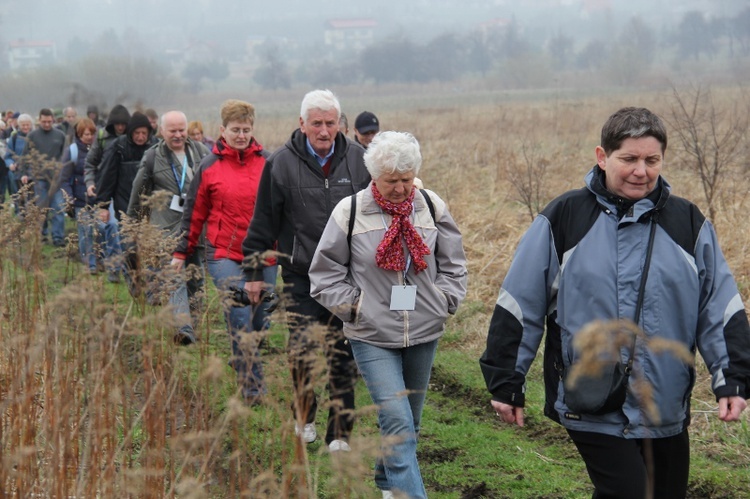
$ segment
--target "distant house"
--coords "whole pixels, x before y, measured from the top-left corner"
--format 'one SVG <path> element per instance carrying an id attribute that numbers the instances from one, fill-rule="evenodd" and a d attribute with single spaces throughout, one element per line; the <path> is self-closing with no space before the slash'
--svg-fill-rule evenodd
<path id="1" fill-rule="evenodd" d="M 8 60 L 10 69 L 12 70 L 41 67 L 42 66 L 55 64 L 57 60 L 56 47 L 55 43 L 50 41 L 31 41 L 19 40 L 11 42 L 8 47 Z"/>
<path id="2" fill-rule="evenodd" d="M 324 33 L 324 44 L 333 52 L 352 51 L 358 52 L 373 44 L 374 40 L 374 33 L 377 26 L 377 20 L 366 18 L 359 18 L 355 19 L 332 19 L 327 21 Z"/>

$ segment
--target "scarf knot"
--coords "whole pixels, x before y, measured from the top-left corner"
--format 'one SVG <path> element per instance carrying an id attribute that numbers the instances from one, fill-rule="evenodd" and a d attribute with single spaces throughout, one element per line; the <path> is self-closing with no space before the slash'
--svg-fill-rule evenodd
<path id="1" fill-rule="evenodd" d="M 406 261 L 403 250 L 402 237 L 411 256 L 416 274 L 427 268 L 427 264 L 423 257 L 432 253 L 414 227 L 409 218 L 413 209 L 413 201 L 416 189 L 413 188 L 407 199 L 400 203 L 392 203 L 384 198 L 373 181 L 371 188 L 375 201 L 383 212 L 392 216 L 392 221 L 376 251 L 376 265 L 385 270 L 402 271 L 406 269 Z"/>

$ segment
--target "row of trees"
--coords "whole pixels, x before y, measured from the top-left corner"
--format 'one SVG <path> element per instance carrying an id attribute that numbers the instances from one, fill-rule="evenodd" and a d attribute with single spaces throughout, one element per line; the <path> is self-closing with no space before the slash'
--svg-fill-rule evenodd
<path id="1" fill-rule="evenodd" d="M 452 81 L 467 75 L 483 77 L 492 76 L 494 81 L 505 88 L 547 87 L 562 74 L 575 73 L 594 76 L 605 84 L 628 85 L 639 82 L 657 62 L 677 67 L 684 62 L 725 57 L 732 61 L 750 57 L 750 6 L 733 18 L 709 18 L 697 11 L 687 12 L 672 30 L 658 30 L 641 17 L 631 17 L 618 32 L 604 39 L 591 39 L 584 42 L 562 29 L 542 39 L 526 32 L 515 20 L 504 26 L 462 34 L 445 33 L 421 43 L 402 33 L 377 42 L 359 53 L 326 58 L 308 55 L 304 47 L 291 47 L 270 39 L 260 49 L 260 65 L 252 76 L 255 83 L 266 89 L 285 89 L 296 83 L 312 84 L 317 86 Z M 47 68 L 30 72 L 31 77 L 48 71 L 67 82 L 102 80 L 104 90 L 97 90 L 111 99 L 119 99 L 119 93 L 153 95 L 169 77 L 172 93 L 176 85 L 196 94 L 207 82 L 216 85 L 230 76 L 230 65 L 221 46 L 196 54 L 184 54 L 172 61 L 167 53 L 157 53 L 147 59 L 146 40 L 130 31 L 119 35 L 111 28 L 91 43 L 74 37 L 66 50 L 72 63 L 60 68 Z M 31 86 L 45 85 L 46 81 L 34 81 Z M 99 89 L 103 86 L 86 83 L 88 87 Z M 79 77 L 76 70 L 86 75 L 86 79 Z"/>
<path id="2" fill-rule="evenodd" d="M 699 11 L 686 12 L 673 30 L 658 29 L 639 16 L 632 17 L 619 32 L 605 39 L 592 39 L 582 44 L 577 37 L 561 29 L 541 41 L 526 34 L 515 21 L 506 26 L 464 34 L 446 33 L 424 43 L 417 43 L 407 35 L 399 34 L 373 44 L 356 56 L 331 58 L 314 65 L 307 59 L 295 73 L 289 62 L 293 53 L 285 54 L 278 42 L 269 42 L 263 49 L 261 67 L 255 72 L 255 81 L 265 89 L 288 88 L 295 79 L 316 84 L 356 84 L 369 81 L 376 83 L 424 82 L 455 79 L 467 74 L 485 75 L 492 73 L 521 72 L 518 76 L 506 75 L 509 85 L 527 86 L 548 81 L 559 71 L 602 71 L 610 84 L 632 84 L 658 60 L 679 66 L 681 61 L 712 59 L 723 53 L 729 58 L 750 57 L 750 6 L 733 18 L 709 18 Z M 528 67 L 536 67 L 529 82 Z"/>

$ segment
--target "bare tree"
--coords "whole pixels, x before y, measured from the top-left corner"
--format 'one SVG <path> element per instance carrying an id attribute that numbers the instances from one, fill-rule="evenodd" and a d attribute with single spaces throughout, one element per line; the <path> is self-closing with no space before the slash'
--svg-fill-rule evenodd
<path id="1" fill-rule="evenodd" d="M 741 106 L 742 100 L 721 106 L 714 101 L 710 88 L 705 89 L 699 86 L 682 91 L 673 86 L 673 95 L 667 119 L 678 142 L 677 156 L 685 161 L 700 178 L 707 204 L 710 219 L 716 222 L 716 203 L 721 184 L 729 176 L 742 160 L 743 152 L 747 146 L 749 125 L 747 105 Z"/>
<path id="2" fill-rule="evenodd" d="M 515 189 L 519 200 L 527 209 L 532 221 L 542 209 L 544 200 L 544 178 L 550 162 L 543 154 L 539 143 L 524 139 L 521 145 L 520 156 L 512 155 L 506 166 L 508 178 Z"/>

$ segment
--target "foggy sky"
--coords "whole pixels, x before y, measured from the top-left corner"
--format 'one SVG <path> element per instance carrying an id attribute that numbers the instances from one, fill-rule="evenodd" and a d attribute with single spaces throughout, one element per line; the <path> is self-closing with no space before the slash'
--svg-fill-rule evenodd
<path id="1" fill-rule="evenodd" d="M 418 41 L 425 40 L 446 32 L 460 33 L 473 30 L 480 24 L 497 18 L 512 19 L 531 36 L 541 37 L 553 32 L 565 32 L 580 38 L 603 36 L 612 32 L 633 15 L 639 15 L 656 30 L 676 24 L 686 10 L 699 10 L 715 16 L 729 16 L 750 4 L 749 0 L 521 0 L 380 0 L 369 2 L 350 0 L 292 0 L 270 1 L 246 0 L 28 0 L 0 0 L 0 42 L 4 48 L 9 42 L 20 39 L 56 42 L 59 55 L 64 56 L 70 40 L 75 37 L 92 42 L 104 31 L 112 28 L 120 35 L 141 37 L 148 49 L 157 52 L 185 47 L 190 40 L 214 41 L 218 44 L 237 44 L 250 37 L 292 39 L 308 44 L 321 43 L 326 20 L 338 18 L 372 18 L 378 22 L 377 37 L 384 38 L 398 32 Z"/>

